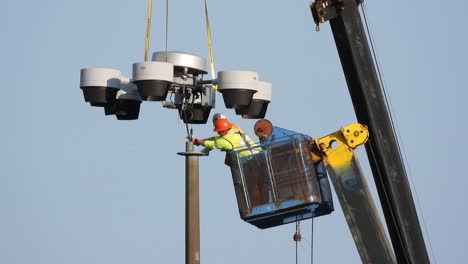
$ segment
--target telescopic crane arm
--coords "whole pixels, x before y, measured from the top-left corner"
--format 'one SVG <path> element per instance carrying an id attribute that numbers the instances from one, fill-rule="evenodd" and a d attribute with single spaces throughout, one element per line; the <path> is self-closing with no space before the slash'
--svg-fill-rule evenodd
<path id="1" fill-rule="evenodd" d="M 373 60 L 359 12 L 358 5 L 363 2 L 359 0 L 317 0 L 310 5 L 313 17 L 317 26 L 321 23 L 329 21 L 339 55 L 358 122 L 367 125 L 369 129 L 369 140 L 365 146 L 387 225 L 396 259 L 398 263 L 429 263 L 429 259 L 405 169 L 400 153 L 398 144 Z M 369 226 L 361 226 L 360 229 L 365 229 Z"/>
<path id="2" fill-rule="evenodd" d="M 337 196 L 356 245 L 359 254 L 363 263 L 369 263 L 390 264 L 395 263 L 395 258 L 392 250 L 369 190 L 358 161 L 354 154 L 354 149 L 368 141 L 369 134 L 366 126 L 359 124 L 353 124 L 342 128 L 336 132 L 324 137 L 311 141 L 311 155 L 314 163 L 323 162 L 326 168 L 327 173 L 334 187 Z"/>

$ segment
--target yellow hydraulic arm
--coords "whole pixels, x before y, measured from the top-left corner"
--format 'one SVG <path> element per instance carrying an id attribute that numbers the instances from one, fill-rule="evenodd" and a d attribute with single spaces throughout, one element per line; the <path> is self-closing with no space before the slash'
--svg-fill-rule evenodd
<path id="1" fill-rule="evenodd" d="M 368 129 L 365 125 L 357 124 L 351 124 L 330 135 L 317 139 L 311 140 L 311 154 L 312 158 L 315 163 L 323 162 L 333 185 L 354 240 L 363 263 L 396 263 L 394 254 L 381 222 L 358 161 L 355 156 L 354 149 L 367 142 L 369 135 Z"/>

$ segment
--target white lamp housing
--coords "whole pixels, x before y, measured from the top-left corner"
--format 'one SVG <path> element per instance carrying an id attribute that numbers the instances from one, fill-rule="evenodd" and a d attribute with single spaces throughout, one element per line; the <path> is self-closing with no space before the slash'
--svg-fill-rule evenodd
<path id="1" fill-rule="evenodd" d="M 143 100 L 152 101 L 165 101 L 170 86 L 173 81 L 174 71 L 174 65 L 170 63 L 165 62 L 149 61 L 150 62 L 133 63 L 133 75 L 132 82 L 137 85 L 138 89 L 140 95 Z"/>
<path id="2" fill-rule="evenodd" d="M 166 62 L 174 64 L 174 70 L 176 75 L 181 74 L 192 74 L 196 75 L 201 74 L 206 74 L 208 69 L 207 68 L 207 63 L 206 59 L 200 56 L 184 52 L 176 51 L 161 51 L 157 52 L 153 52 L 152 59 L 154 61 Z"/>
<path id="3" fill-rule="evenodd" d="M 105 106 L 105 115 L 116 115 L 118 120 L 134 120 L 138 119 L 140 107 L 142 101 L 140 96 L 136 85 L 132 83 L 127 83 L 122 85 L 122 89 L 118 90 L 116 97 L 116 101 L 114 104 L 110 104 Z"/>
<path id="4" fill-rule="evenodd" d="M 85 68 L 80 70 L 80 87 L 83 91 L 84 98 L 86 102 L 90 102 L 91 106 L 98 106 L 102 107 L 106 105 L 115 101 L 116 95 L 121 87 L 121 82 L 122 74 L 119 70 L 104 68 Z"/>
<path id="5" fill-rule="evenodd" d="M 258 80 L 258 73 L 251 71 L 222 71 L 217 73 L 217 78 L 215 82 L 218 86 L 218 91 L 222 93 L 226 108 L 233 108 L 235 109 L 245 107 L 249 105 L 251 100 L 252 100 L 253 94 L 257 92 Z"/>
<path id="6" fill-rule="evenodd" d="M 271 101 L 272 93 L 272 84 L 264 81 L 259 81 L 257 86 L 258 90 L 253 96 L 251 102 L 247 107 L 236 109 L 236 114 L 242 115 L 242 118 L 249 119 L 257 119 L 264 118 L 267 110 L 268 105 Z"/>

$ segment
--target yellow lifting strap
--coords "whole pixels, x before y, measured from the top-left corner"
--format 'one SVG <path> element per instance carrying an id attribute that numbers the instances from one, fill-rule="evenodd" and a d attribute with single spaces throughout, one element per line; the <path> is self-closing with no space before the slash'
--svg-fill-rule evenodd
<path id="1" fill-rule="evenodd" d="M 152 0 L 148 0 L 147 20 L 146 30 L 145 49 L 144 56 L 144 60 L 145 62 L 148 61 L 148 54 L 150 37 L 151 25 L 152 6 Z"/>
<path id="2" fill-rule="evenodd" d="M 207 4 L 206 0 L 204 2 L 205 12 L 206 28 L 208 45 L 209 57 L 210 62 L 211 76 L 213 80 L 216 79 L 216 74 L 214 64 L 214 58 L 213 54 L 212 41 L 210 27 L 208 12 Z M 213 84 L 213 89 L 217 90 L 217 85 Z"/>

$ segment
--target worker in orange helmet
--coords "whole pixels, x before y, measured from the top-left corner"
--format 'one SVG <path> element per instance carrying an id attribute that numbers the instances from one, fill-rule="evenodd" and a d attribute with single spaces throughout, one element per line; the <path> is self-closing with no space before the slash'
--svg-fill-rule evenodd
<path id="1" fill-rule="evenodd" d="M 269 176 L 267 164 L 265 158 L 265 154 L 260 146 L 252 141 L 250 137 L 243 132 L 241 128 L 232 124 L 223 114 L 216 114 L 213 116 L 214 130 L 219 136 L 203 140 L 192 138 L 192 142 L 196 145 L 201 145 L 205 147 L 205 150 L 210 150 L 217 149 L 229 152 L 236 149 L 241 148 L 238 152 L 231 154 L 235 154 L 240 158 L 245 157 L 239 164 L 239 159 L 232 159 L 236 156 L 226 154 L 225 164 L 231 168 L 231 174 L 239 169 L 238 166 L 242 166 L 245 174 L 246 186 L 249 194 L 251 206 L 266 204 L 271 202 L 271 189 L 269 185 Z"/>
<path id="2" fill-rule="evenodd" d="M 212 122 L 214 127 L 215 125 L 216 120 L 220 119 L 224 119 L 228 120 L 226 116 L 220 113 L 217 113 L 213 115 Z M 244 133 L 242 129 L 238 126 L 232 123 L 231 122 L 232 126 L 231 128 L 232 132 L 239 132 Z M 209 153 L 212 149 L 206 147 L 200 151 L 203 153 L 204 153 L 208 155 Z M 215 138 L 216 137 L 212 137 L 208 138 L 203 140 L 214 140 Z"/>
<path id="3" fill-rule="evenodd" d="M 221 119 L 226 119 L 228 118 L 224 115 L 220 113 L 217 113 L 213 115 L 213 119 L 212 119 L 214 127 L 215 125 L 216 120 Z M 230 124 L 232 124 L 232 128 L 230 129 L 234 129 L 232 130 L 243 132 L 243 130 L 238 126 L 232 123 Z"/>
<path id="4" fill-rule="evenodd" d="M 210 150 L 217 149 L 224 151 L 230 151 L 239 148 L 244 147 L 248 147 L 246 150 L 239 153 L 239 156 L 243 156 L 257 152 L 259 150 L 253 150 L 254 148 L 258 148 L 248 135 L 245 134 L 239 127 L 234 125 L 223 115 L 219 114 L 218 116 L 215 115 L 213 119 L 214 121 L 214 127 L 213 131 L 217 132 L 218 136 L 202 140 L 194 137 L 193 136 L 192 141 L 195 145 L 199 146 L 201 145 Z"/>
<path id="5" fill-rule="evenodd" d="M 216 149 L 228 152 L 240 148 L 239 152 L 236 153 L 238 157 L 246 157 L 242 163 L 246 177 L 246 183 L 248 191 L 250 194 L 251 203 L 256 206 L 270 202 L 270 191 L 268 178 L 267 165 L 265 161 L 264 155 L 258 156 L 255 154 L 261 154 L 262 148 L 253 142 L 249 136 L 244 133 L 241 129 L 233 124 L 223 115 L 220 114 L 213 117 L 214 125 L 213 131 L 217 132 L 218 136 L 202 140 L 193 137 L 192 142 L 199 147 L 201 145 L 205 147 L 205 150 L 211 150 Z M 239 163 L 232 159 L 234 157 L 226 152 L 225 164 L 231 168 L 231 172 L 236 170 Z"/>

